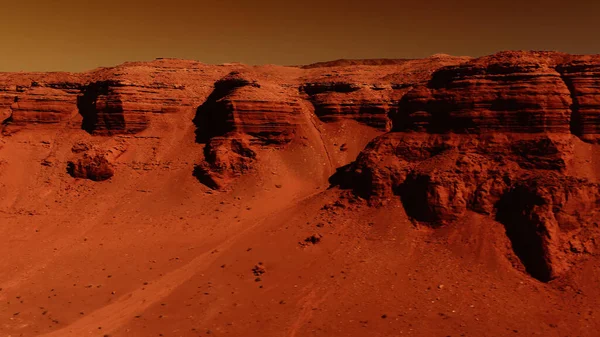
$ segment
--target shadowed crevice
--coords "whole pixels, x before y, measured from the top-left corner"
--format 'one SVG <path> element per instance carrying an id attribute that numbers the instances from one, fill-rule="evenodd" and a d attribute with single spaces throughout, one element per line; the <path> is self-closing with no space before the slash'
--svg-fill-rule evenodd
<path id="1" fill-rule="evenodd" d="M 77 106 L 79 114 L 83 117 L 81 128 L 90 134 L 94 134 L 101 125 L 107 130 L 121 130 L 125 129 L 125 118 L 124 118 L 122 102 L 117 99 L 112 99 L 108 105 L 106 101 L 103 107 L 98 107 L 98 100 L 99 96 L 109 96 L 111 87 L 119 84 L 109 81 L 102 81 L 89 84 L 83 91 L 82 95 L 77 97 Z M 103 112 L 100 114 L 100 109 Z"/>
<path id="2" fill-rule="evenodd" d="M 496 220 L 503 224 L 505 228 L 507 236 L 511 242 L 513 251 L 521 261 L 527 272 L 533 277 L 543 282 L 548 282 L 551 278 L 551 268 L 546 251 L 543 238 L 544 234 L 544 229 L 541 225 L 539 217 L 534 210 L 535 207 L 543 204 L 542 198 L 526 188 L 517 187 L 505 194 L 499 201 L 496 206 L 497 210 Z"/>
<path id="3" fill-rule="evenodd" d="M 569 126 L 570 124 L 570 133 L 576 136 L 581 138 L 583 135 L 583 119 L 580 110 L 580 104 L 576 92 L 574 85 L 571 79 L 564 75 L 564 70 L 559 67 L 556 69 L 559 73 L 562 80 L 565 84 L 569 91 L 572 102 L 570 106 L 570 110 L 571 112 Z"/>
<path id="4" fill-rule="evenodd" d="M 234 130 L 232 111 L 231 103 L 223 99 L 227 96 L 234 92 L 237 88 L 249 85 L 259 86 L 257 84 L 236 76 L 238 72 L 232 72 L 214 84 L 214 88 L 203 104 L 198 107 L 193 122 L 196 127 L 195 135 L 197 143 L 207 143 L 211 138 L 224 135 L 229 132 Z"/>
<path id="5" fill-rule="evenodd" d="M 423 175 L 415 175 L 407 178 L 405 182 L 397 187 L 395 194 L 399 195 L 405 210 L 408 216 L 413 219 L 422 222 L 426 222 L 433 223 L 440 220 L 432 210 L 428 198 L 428 192 L 431 182 L 430 177 Z"/>

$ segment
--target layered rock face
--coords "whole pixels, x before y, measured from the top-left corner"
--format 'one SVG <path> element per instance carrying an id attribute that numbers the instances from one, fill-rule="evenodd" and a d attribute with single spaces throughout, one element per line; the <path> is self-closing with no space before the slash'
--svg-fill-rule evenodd
<path id="1" fill-rule="evenodd" d="M 565 64 L 561 65 L 557 68 L 562 75 L 571 92 L 572 104 L 571 132 L 576 135 L 587 141 L 599 143 L 600 137 L 600 57 L 594 57 L 586 56 Z"/>
<path id="2" fill-rule="evenodd" d="M 294 119 L 305 102 L 313 106 L 315 114 L 324 122 L 350 119 L 383 130 L 389 130 L 393 126 L 395 131 L 422 130 L 432 133 L 454 132 L 461 133 L 477 133 L 493 131 L 522 132 L 567 132 L 566 128 L 586 141 L 596 141 L 598 132 L 598 78 L 600 60 L 596 57 L 577 56 L 555 53 L 506 52 L 477 59 L 439 55 L 420 60 L 362 60 L 329 62 L 297 68 L 282 67 L 271 69 L 238 65 L 210 66 L 191 61 L 159 60 L 148 63 L 131 63 L 80 74 L 3 74 L 0 78 L 0 109 L 12 115 L 11 122 L 24 124 L 39 123 L 62 123 L 77 111 L 83 116 L 83 129 L 96 134 L 136 133 L 148 128 L 154 115 L 169 113 L 185 113 L 200 107 L 197 115 L 223 116 L 230 129 L 239 129 L 263 140 L 288 141 L 296 123 Z M 238 73 L 224 78 L 232 70 Z M 219 118 L 205 117 L 217 123 Z M 208 111 L 213 109 L 225 111 L 221 113 Z"/>
<path id="3" fill-rule="evenodd" d="M 59 73 L 55 74 L 6 74 L 0 75 L 0 83 L 4 82 L 0 87 L 0 109 L 8 112 L 9 121 L 17 125 L 40 124 L 53 124 L 67 121 L 77 114 L 77 97 L 82 86 L 78 77 L 68 74 Z"/>
<path id="4" fill-rule="evenodd" d="M 264 144 L 271 143 L 286 143 L 292 140 L 302 109 L 300 99 L 294 95 L 292 90 L 276 83 L 257 79 L 257 74 L 250 72 L 244 72 L 234 71 L 215 83 L 213 92 L 198 109 L 194 122 L 198 126 L 197 137 L 199 141 L 204 142 L 215 136 L 222 136 L 231 132 L 245 134 L 253 137 L 253 142 Z"/>
<path id="5" fill-rule="evenodd" d="M 568 56 L 554 53 L 520 53 L 508 52 L 473 60 L 461 65 L 443 68 L 434 73 L 430 81 L 409 91 L 400 101 L 397 111 L 392 114 L 393 131 L 376 139 L 363 151 L 350 169 L 345 183 L 373 203 L 384 203 L 391 198 L 400 197 L 408 215 L 417 222 L 436 227 L 452 223 L 471 211 L 489 215 L 504 224 L 516 255 L 530 274 L 544 282 L 564 274 L 580 255 L 591 252 L 599 235 L 597 213 L 600 203 L 599 185 L 596 176 L 578 176 L 571 163 L 578 155 L 575 149 L 582 144 L 580 137 L 587 141 L 594 138 L 596 112 L 593 107 L 594 95 L 589 88 L 595 82 L 590 70 L 573 70 Z M 582 112 L 578 99 L 586 103 Z M 580 91 L 574 90 L 576 82 Z"/>
<path id="6" fill-rule="evenodd" d="M 92 83 L 86 87 L 84 93 L 78 98 L 78 107 L 83 117 L 82 128 L 91 133 L 98 134 L 127 133 L 135 133 L 143 130 L 147 127 L 148 119 L 147 114 L 153 106 L 146 103 L 135 103 L 134 97 L 128 96 L 136 93 L 128 92 L 127 87 L 120 82 L 98 82 Z"/>
<path id="7" fill-rule="evenodd" d="M 394 105 L 392 98 L 394 93 L 391 85 L 358 85 L 353 83 L 333 82 L 323 82 L 319 83 L 308 83 L 300 89 L 307 95 L 314 106 L 315 114 L 323 121 L 328 122 L 346 119 L 352 119 L 365 124 L 384 130 L 389 130 L 390 124 L 387 114 Z"/>
<path id="8" fill-rule="evenodd" d="M 41 123 L 56 123 L 67 120 L 77 113 L 76 98 L 76 93 L 77 89 L 67 91 L 60 89 L 56 89 L 49 87 L 40 87 L 36 86 L 27 91 L 26 95 L 16 97 L 14 102 L 11 106 L 12 114 L 11 122 L 18 124 Z"/>
<path id="9" fill-rule="evenodd" d="M 395 131 L 414 130 L 421 130 L 431 133 L 453 132 L 458 133 L 517 132 L 523 133 L 546 132 L 569 133 L 572 101 L 571 94 L 560 73 L 555 69 L 559 56 L 554 54 L 503 53 L 474 60 L 458 66 L 445 68 L 435 72 L 430 81 L 406 94 L 400 102 L 398 110 L 392 117 Z"/>
<path id="10" fill-rule="evenodd" d="M 373 140 L 350 166 L 337 175 L 335 181 L 375 204 L 385 204 L 391 197 L 401 200 L 408 216 L 417 223 L 435 227 L 454 223 L 471 211 L 484 214 L 502 223 L 524 270 L 540 280 L 547 281 L 564 274 L 581 256 L 592 252 L 600 239 L 597 219 L 600 202 L 598 174 L 593 158 L 581 158 L 581 149 L 596 149 L 600 136 L 600 56 L 578 56 L 549 52 L 503 52 L 475 59 L 437 55 L 421 60 L 361 60 L 326 62 L 303 67 L 249 66 L 234 64 L 211 66 L 192 61 L 158 60 L 147 63 L 131 63 L 81 74 L 0 74 L 0 112 L 7 125 L 62 124 L 83 120 L 80 127 L 95 136 L 142 132 L 168 119 L 177 127 L 187 124 L 196 128 L 196 141 L 205 146 L 193 170 L 196 177 L 211 188 L 223 189 L 241 175 L 252 171 L 264 147 L 273 146 L 280 150 L 300 137 L 313 137 L 310 149 L 325 152 L 330 161 L 326 137 L 336 137 L 330 144 L 342 149 L 353 134 L 343 135 L 346 125 L 351 130 L 369 129 L 369 137 L 384 130 L 389 132 Z M 105 153 L 85 150 L 69 163 L 69 173 L 75 177 L 104 181 L 114 174 L 118 157 L 106 157 Z M 322 132 L 322 123 L 332 123 L 342 121 L 338 134 Z"/>
<path id="11" fill-rule="evenodd" d="M 314 69 L 311 75 L 304 79 L 305 83 L 300 88 L 307 98 L 314 106 L 315 113 L 322 121 L 327 122 L 349 119 L 383 130 L 389 131 L 391 127 L 391 122 L 388 116 L 390 112 L 396 110 L 398 102 L 406 92 L 414 86 L 425 83 L 430 77 L 433 71 L 443 66 L 456 65 L 465 62 L 470 58 L 436 55 L 422 60 L 382 60 L 345 62 L 341 61 L 320 63 L 304 67 L 308 69 Z M 378 64 L 378 73 L 372 74 L 372 68 L 369 64 Z M 368 75 L 358 75 L 362 72 Z M 332 69 L 326 67 L 337 67 Z"/>
<path id="12" fill-rule="evenodd" d="M 78 99 L 78 106 L 83 119 L 82 128 L 91 133 L 101 135 L 131 133 L 138 133 L 148 128 L 154 115 L 161 114 L 183 114 L 193 110 L 205 99 L 212 84 L 224 70 L 218 69 L 213 69 L 198 62 L 173 60 L 156 60 L 149 64 L 139 63 L 125 64 L 112 69 L 104 69 L 89 74 L 89 82 L 83 90 Z"/>
<path id="13" fill-rule="evenodd" d="M 221 67 L 210 67 L 198 62 L 175 60 L 158 60 L 148 63 L 128 63 L 112 68 L 104 68 L 89 72 L 77 74 L 61 73 L 38 73 L 0 74 L 0 110 L 9 115 L 6 122 L 14 125 L 51 124 L 64 124 L 83 119 L 81 126 L 86 131 L 98 135 L 137 133 L 147 129 L 154 115 L 163 114 L 175 114 L 191 112 L 204 101 L 213 82 L 231 70 Z"/>

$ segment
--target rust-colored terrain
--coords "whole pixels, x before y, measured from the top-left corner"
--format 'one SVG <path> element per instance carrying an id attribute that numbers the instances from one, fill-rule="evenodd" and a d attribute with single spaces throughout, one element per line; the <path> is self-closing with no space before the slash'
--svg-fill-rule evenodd
<path id="1" fill-rule="evenodd" d="M 82 73 L 0 73 L 0 301 L 0 336 L 43 336 L 47 337 L 116 336 L 387 336 L 599 336 L 600 311 L 600 57 L 547 52 L 504 52 L 476 59 L 443 55 L 417 60 L 341 60 L 300 67 L 220 65 L 169 59 L 126 64 Z"/>

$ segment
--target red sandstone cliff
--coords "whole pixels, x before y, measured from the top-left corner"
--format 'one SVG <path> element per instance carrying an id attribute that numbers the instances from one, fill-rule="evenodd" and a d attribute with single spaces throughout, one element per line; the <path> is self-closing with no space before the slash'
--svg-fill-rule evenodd
<path id="1" fill-rule="evenodd" d="M 546 52 L 504 52 L 476 59 L 438 55 L 420 60 L 341 60 L 298 67 L 221 65 L 169 59 L 132 63 L 80 73 L 0 73 L 0 240 L 0 333 L 16 336 L 146 335 L 175 333 L 183 335 L 293 335 L 352 336 L 359 335 L 392 336 L 417 333 L 421 336 L 470 335 L 575 335 L 595 337 L 598 332 L 600 211 L 600 57 Z"/>
<path id="2" fill-rule="evenodd" d="M 596 213 L 600 202 L 597 165 L 580 153 L 594 153 L 600 134 L 600 57 L 544 52 L 504 52 L 476 59 L 439 55 L 420 60 L 335 61 L 300 67 L 226 65 L 210 66 L 198 62 L 163 59 L 150 62 L 129 63 L 79 74 L 58 73 L 0 74 L 0 99 L 4 136 L 35 128 L 81 129 L 103 143 L 83 154 L 73 153 L 68 156 L 68 171 L 73 177 L 105 180 L 119 173 L 118 156 L 103 155 L 120 145 L 127 158 L 127 138 L 109 137 L 143 137 L 193 128 L 196 142 L 203 145 L 189 171 L 211 188 L 224 189 L 241 176 L 257 168 L 268 170 L 266 152 L 281 153 L 285 147 L 309 154 L 303 165 L 313 167 L 312 176 L 336 174 L 330 180 L 377 205 L 395 198 L 401 199 L 407 213 L 414 221 L 435 227 L 458 221 L 469 211 L 479 212 L 505 224 L 507 233 L 524 268 L 542 281 L 558 277 L 588 251 L 598 236 Z"/>

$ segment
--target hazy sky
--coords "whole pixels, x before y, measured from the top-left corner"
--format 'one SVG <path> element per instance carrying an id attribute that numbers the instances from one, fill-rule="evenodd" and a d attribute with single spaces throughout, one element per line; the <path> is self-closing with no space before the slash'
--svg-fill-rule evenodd
<path id="1" fill-rule="evenodd" d="M 600 25 L 598 21 L 600 0 L 477 0 L 410 0 L 305 0 L 301 1 L 249 0 L 147 0 L 143 1 L 117 0 L 88 1 L 82 0 L 0 0 L 0 71 L 47 71 L 56 70 L 79 71 L 131 61 L 168 57 L 194 59 L 208 63 L 240 62 L 252 64 L 302 64 L 341 58 L 416 58 L 438 53 L 478 56 L 508 49 L 558 50 L 573 53 L 600 53 Z"/>

